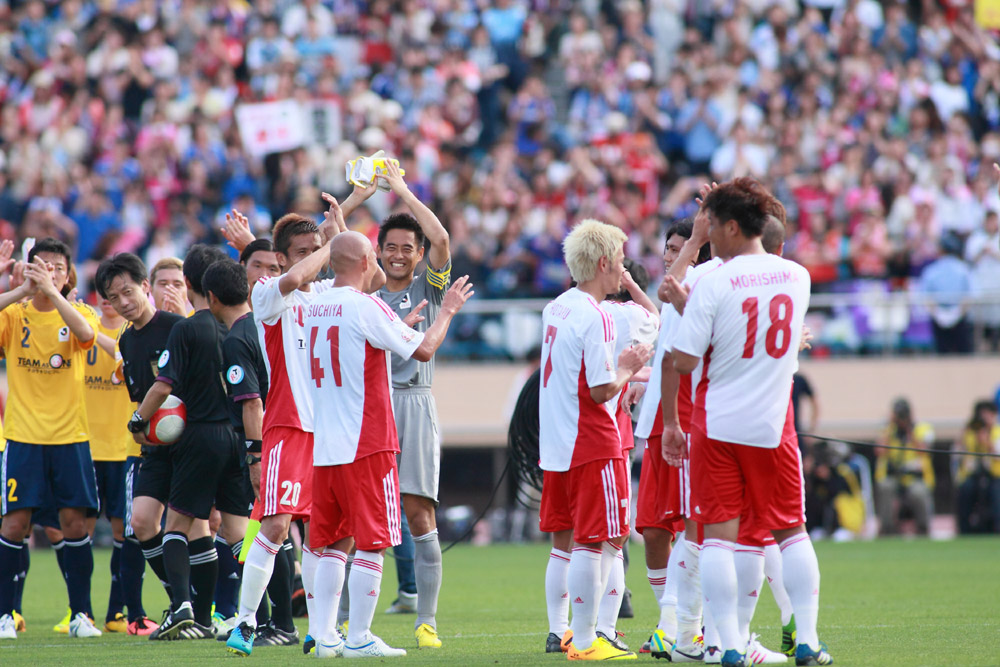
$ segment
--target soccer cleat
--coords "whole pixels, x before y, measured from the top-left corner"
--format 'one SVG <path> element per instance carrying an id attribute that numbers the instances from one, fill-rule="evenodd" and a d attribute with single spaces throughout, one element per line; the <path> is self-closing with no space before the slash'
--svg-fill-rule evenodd
<path id="1" fill-rule="evenodd" d="M 4 614 L 3 616 L 0 616 L 0 639 L 17 639 L 16 621 L 12 615 L 8 614 Z"/>
<path id="2" fill-rule="evenodd" d="M 562 652 L 566 653 L 570 650 L 572 643 L 573 634 L 572 630 L 567 630 L 563 635 L 560 645 Z"/>
<path id="3" fill-rule="evenodd" d="M 796 628 L 794 615 L 792 615 L 788 624 L 782 627 L 782 635 L 781 652 L 787 656 L 794 656 L 796 652 Z"/>
<path id="4" fill-rule="evenodd" d="M 680 663 L 697 662 L 702 662 L 706 656 L 706 652 L 702 643 L 698 642 L 694 642 L 684 646 L 676 646 L 672 649 L 671 656 L 671 661 Z M 717 653 L 719 649 L 715 649 Z"/>
<path id="5" fill-rule="evenodd" d="M 115 614 L 114 618 L 106 621 L 104 628 L 104 632 L 115 633 L 123 633 L 127 632 L 128 626 L 127 620 L 121 612 Z"/>
<path id="6" fill-rule="evenodd" d="M 317 658 L 335 658 L 343 656 L 345 645 L 344 639 L 337 632 L 333 641 L 329 642 L 321 641 L 316 644 L 315 654 Z"/>
<path id="7" fill-rule="evenodd" d="M 226 618 L 221 614 L 217 612 L 213 612 L 212 617 L 212 628 L 215 637 L 222 641 L 226 641 L 234 628 L 236 627 L 236 617 Z"/>
<path id="8" fill-rule="evenodd" d="M 719 647 L 709 646 L 705 650 L 703 661 L 706 664 L 721 664 L 722 652 Z"/>
<path id="9" fill-rule="evenodd" d="M 195 622 L 190 626 L 183 629 L 178 633 L 177 639 L 182 640 L 214 639 L 215 635 L 212 627 L 204 625 Z"/>
<path id="10" fill-rule="evenodd" d="M 78 612 L 72 619 L 69 624 L 69 629 L 68 633 L 70 637 L 92 638 L 102 636 L 102 633 L 88 616 L 82 612 Z"/>
<path id="11" fill-rule="evenodd" d="M 193 611 L 190 602 L 184 602 L 178 610 L 165 612 L 164 617 L 160 624 L 158 629 L 149 635 L 149 640 L 173 640 L 179 637 L 180 631 L 193 625 L 194 623 Z"/>
<path id="12" fill-rule="evenodd" d="M 637 655 L 629 651 L 623 651 L 617 648 L 604 637 L 599 636 L 588 649 L 581 651 L 577 649 L 572 644 L 567 655 L 569 660 L 626 660 L 637 659 Z"/>
<path id="13" fill-rule="evenodd" d="M 600 631 L 596 631 L 597 638 L 603 638 L 616 648 L 622 651 L 629 652 L 629 647 L 622 641 L 623 633 L 616 632 L 614 638 L 609 637 Z"/>
<path id="14" fill-rule="evenodd" d="M 549 633 L 546 640 L 546 646 L 545 653 L 558 653 L 562 652 L 561 639 L 556 633 Z"/>
<path id="15" fill-rule="evenodd" d="M 291 631 L 287 631 L 277 628 L 272 624 L 268 624 L 258 629 L 254 641 L 254 646 L 283 646 L 296 645 L 301 641 L 297 629 Z"/>
<path id="16" fill-rule="evenodd" d="M 782 664 L 787 662 L 788 657 L 782 653 L 769 650 L 760 643 L 758 633 L 751 634 L 746 653 L 746 661 L 748 665 L 765 664 Z"/>
<path id="17" fill-rule="evenodd" d="M 638 652 L 640 654 L 647 654 L 651 653 L 651 646 L 652 636 L 647 641 L 643 642 Z"/>
<path id="18" fill-rule="evenodd" d="M 64 634 L 68 634 L 72 614 L 70 609 L 67 609 L 66 615 L 60 622 L 53 626 L 53 631 L 57 633 Z"/>
<path id="19" fill-rule="evenodd" d="M 666 636 L 664 631 L 658 628 L 654 631 L 649 640 L 649 652 L 651 656 L 657 659 L 664 659 L 671 660 L 671 652 L 674 641 Z"/>
<path id="20" fill-rule="evenodd" d="M 350 658 L 389 657 L 401 657 L 408 654 L 404 649 L 399 649 L 388 646 L 382 639 L 368 632 L 368 642 L 353 647 L 345 644 L 343 651 L 343 658 Z"/>
<path id="21" fill-rule="evenodd" d="M 308 655 L 311 653 L 315 653 L 316 649 L 316 640 L 312 638 L 312 636 L 307 633 L 303 641 L 303 654 Z"/>
<path id="22" fill-rule="evenodd" d="M 417 642 L 419 648 L 440 648 L 442 643 L 435 628 L 425 623 L 419 625 L 415 630 L 415 635 Z"/>
<path id="23" fill-rule="evenodd" d="M 237 627 L 233 629 L 226 643 L 228 653 L 242 657 L 246 657 L 251 654 L 254 643 L 254 638 L 255 630 L 246 623 L 242 621 Z"/>
<path id="24" fill-rule="evenodd" d="M 747 667 L 747 663 L 745 653 L 732 649 L 728 649 L 722 656 L 720 664 L 724 667 Z"/>
<path id="25" fill-rule="evenodd" d="M 15 610 L 12 613 L 15 623 L 15 628 L 17 632 L 22 632 L 26 631 L 26 623 L 25 619 L 19 611 Z"/>
<path id="26" fill-rule="evenodd" d="M 342 624 L 338 625 L 336 629 L 345 640 L 348 634 L 349 622 L 347 619 Z"/>
<path id="27" fill-rule="evenodd" d="M 399 596 L 386 610 L 386 614 L 412 614 L 416 613 L 417 595 L 403 592 L 399 592 Z"/>
<path id="28" fill-rule="evenodd" d="M 813 649 L 807 644 L 798 644 L 796 648 L 795 657 L 796 665 L 801 667 L 806 666 L 815 666 L 832 665 L 834 660 L 822 645 L 819 649 Z"/>
<path id="29" fill-rule="evenodd" d="M 129 635 L 148 636 L 158 628 L 158 625 L 146 617 L 143 616 L 127 624 L 127 632 Z"/>

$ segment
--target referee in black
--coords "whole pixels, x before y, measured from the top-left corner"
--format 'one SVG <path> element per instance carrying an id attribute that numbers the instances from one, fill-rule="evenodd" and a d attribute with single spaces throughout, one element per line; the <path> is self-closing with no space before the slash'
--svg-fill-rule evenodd
<path id="1" fill-rule="evenodd" d="M 189 296 L 196 311 L 192 316 L 174 326 L 158 363 L 158 376 L 129 423 L 130 432 L 140 433 L 167 397 L 173 393 L 186 404 L 187 424 L 181 437 L 171 448 L 172 474 L 163 547 L 164 566 L 172 592 L 171 610 L 158 632 L 159 639 L 174 639 L 191 626 L 211 638 L 211 594 L 196 596 L 197 609 L 192 607 L 191 584 L 199 591 L 214 591 L 218 570 L 216 550 L 211 536 L 200 538 L 188 545 L 187 532 L 196 519 L 208 519 L 214 504 L 222 515 L 222 532 L 227 535 L 244 535 L 247 527 L 248 499 L 244 470 L 245 446 L 238 438 L 230 422 L 224 376 L 222 342 L 227 332 L 208 310 L 208 299 L 202 281 L 205 272 L 213 263 L 229 259 L 220 249 L 198 244 L 190 249 L 184 261 L 183 270 Z"/>
<path id="2" fill-rule="evenodd" d="M 256 469 L 254 496 L 259 492 L 259 471 L 264 403 L 268 388 L 268 375 L 253 315 L 249 305 L 250 284 L 245 266 L 231 261 L 214 263 L 206 272 L 203 281 L 212 314 L 229 329 L 223 344 L 223 356 L 230 401 L 230 418 L 237 433 L 246 445 L 246 460 L 250 470 Z M 254 640 L 255 645 L 291 645 L 300 642 L 294 623 L 291 606 L 293 565 L 294 554 L 290 540 L 286 540 L 275 562 L 270 582 L 258 613 L 258 631 Z M 269 244 L 267 240 L 258 240 L 247 247 L 244 256 L 256 243 Z M 242 546 L 242 541 L 231 546 L 235 555 Z M 273 606 L 267 619 L 267 597 Z"/>

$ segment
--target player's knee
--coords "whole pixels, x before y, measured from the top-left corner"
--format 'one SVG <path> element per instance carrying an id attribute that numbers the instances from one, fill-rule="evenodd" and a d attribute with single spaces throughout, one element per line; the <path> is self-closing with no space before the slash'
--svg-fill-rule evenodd
<path id="1" fill-rule="evenodd" d="M 0 534 L 6 540 L 10 542 L 18 542 L 22 540 L 27 536 L 30 526 L 30 512 L 11 512 L 2 518 L 2 526 L 0 526 Z"/>
<path id="2" fill-rule="evenodd" d="M 290 515 L 277 515 L 268 517 L 262 519 L 259 532 L 271 542 L 277 544 L 284 542 L 288 535 L 290 524 Z"/>
<path id="3" fill-rule="evenodd" d="M 88 534 L 88 529 L 86 517 L 82 511 L 76 510 L 65 509 L 60 511 L 60 524 L 61 530 L 66 539 L 76 540 L 83 537 Z"/>

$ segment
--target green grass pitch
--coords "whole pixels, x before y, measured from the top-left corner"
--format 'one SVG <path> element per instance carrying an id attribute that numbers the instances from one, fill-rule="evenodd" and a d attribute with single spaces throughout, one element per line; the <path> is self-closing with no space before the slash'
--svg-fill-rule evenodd
<path id="1" fill-rule="evenodd" d="M 823 576 L 819 632 L 839 665 L 999 665 L 1000 653 L 1000 537 L 945 542 L 886 540 L 868 543 L 816 544 Z M 481 548 L 462 545 L 444 556 L 445 582 L 437 621 L 445 647 L 436 651 L 414 649 L 396 662 L 417 665 L 527 664 L 560 663 L 566 658 L 542 652 L 547 631 L 542 581 L 547 558 L 546 545 L 503 545 Z M 0 642 L 0 665 L 202 664 L 225 660 L 232 664 L 240 659 L 226 656 L 221 641 L 159 643 L 135 637 L 106 634 L 98 639 L 73 639 L 51 632 L 51 626 L 63 616 L 66 606 L 66 591 L 51 550 L 34 551 L 25 597 L 28 630 L 15 641 Z M 623 619 L 618 626 L 636 650 L 652 629 L 658 615 L 645 576 L 641 547 L 633 546 L 628 583 L 633 592 L 636 619 Z M 373 630 L 394 646 L 413 648 L 412 616 L 387 616 L 382 612 L 394 597 L 395 573 L 389 557 Z M 780 635 L 779 618 L 770 593 L 763 594 L 753 626 L 768 647 L 778 648 Z M 101 623 L 106 607 L 110 550 L 98 550 L 92 598 Z M 284 664 L 305 659 L 298 647 L 257 649 L 244 664 Z M 144 594 L 147 612 L 158 619 L 166 598 L 148 569 Z M 305 634 L 305 619 L 299 619 L 300 633 Z"/>

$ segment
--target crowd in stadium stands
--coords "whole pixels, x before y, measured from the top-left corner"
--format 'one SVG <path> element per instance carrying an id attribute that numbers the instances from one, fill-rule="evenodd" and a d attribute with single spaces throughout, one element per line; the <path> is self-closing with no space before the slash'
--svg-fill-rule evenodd
<path id="1" fill-rule="evenodd" d="M 494 297 L 554 296 L 569 282 L 559 245 L 571 224 L 593 216 L 623 227 L 630 238 L 626 249 L 660 282 L 664 221 L 693 214 L 697 186 L 709 178 L 755 175 L 779 196 L 789 211 L 786 255 L 808 267 L 816 292 L 899 292 L 921 288 L 920 278 L 942 255 L 952 258 L 922 284 L 926 291 L 974 294 L 1000 282 L 1000 234 L 993 162 L 1000 161 L 1000 48 L 995 34 L 975 25 L 971 2 L 844 0 L 495 0 L 262 0 L 257 2 L 0 0 L 0 237 L 56 236 L 71 243 L 83 268 L 83 290 L 98 260 L 116 251 L 139 251 L 150 265 L 199 241 L 218 242 L 222 213 L 235 206 L 250 216 L 258 233 L 290 209 L 321 217 L 320 190 L 346 194 L 342 167 L 348 159 L 380 149 L 402 159 L 414 191 L 437 211 L 451 233 L 455 272 L 470 275 L 480 295 Z M 951 299 L 941 303 L 896 317 L 849 309 L 830 312 L 816 342 L 856 347 L 893 337 L 931 348 L 935 327 L 961 324 L 956 351 L 968 351 L 967 330 L 975 319 L 998 341 L 1000 306 L 965 312 Z M 240 103 L 279 100 L 332 104 L 340 113 L 321 114 L 306 145 L 259 159 L 248 150 L 234 113 Z M 358 225 L 368 232 L 393 203 L 377 196 Z"/>

